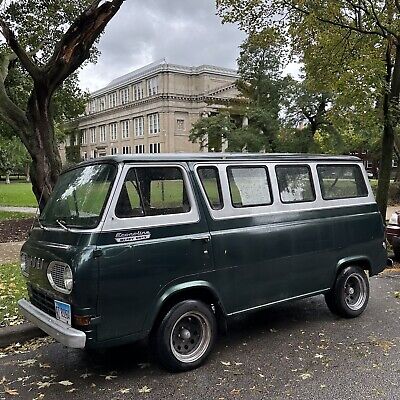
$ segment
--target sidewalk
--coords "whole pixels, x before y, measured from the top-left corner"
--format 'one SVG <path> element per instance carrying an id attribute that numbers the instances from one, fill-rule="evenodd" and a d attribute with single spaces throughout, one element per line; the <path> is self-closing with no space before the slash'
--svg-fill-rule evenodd
<path id="1" fill-rule="evenodd" d="M 30 207 L 20 207 L 4 206 L 0 206 L 0 211 L 9 212 L 16 212 L 27 213 L 36 214 L 36 208 Z"/>
<path id="2" fill-rule="evenodd" d="M 18 262 L 20 257 L 19 256 L 20 251 L 22 246 L 24 242 L 9 242 L 7 243 L 0 243 L 0 265 L 5 264 L 16 262 Z"/>

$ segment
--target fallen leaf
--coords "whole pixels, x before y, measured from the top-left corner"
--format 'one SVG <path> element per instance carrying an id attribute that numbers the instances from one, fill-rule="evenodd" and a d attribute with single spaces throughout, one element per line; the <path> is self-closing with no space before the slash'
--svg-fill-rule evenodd
<path id="1" fill-rule="evenodd" d="M 232 363 L 228 362 L 221 361 L 221 364 L 225 366 L 231 366 L 231 364 Z"/>
<path id="2" fill-rule="evenodd" d="M 69 386 L 73 385 L 73 383 L 67 380 L 58 382 L 60 384 L 64 386 Z"/>
<path id="3" fill-rule="evenodd" d="M 122 388 L 124 389 L 120 389 L 118 392 L 122 394 L 126 394 L 130 392 L 131 389 L 127 388 Z"/>
<path id="4" fill-rule="evenodd" d="M 49 382 L 37 382 L 37 385 L 39 389 L 47 388 L 51 386 L 51 383 Z"/>
<path id="5" fill-rule="evenodd" d="M 142 388 L 138 389 L 138 392 L 141 393 L 150 393 L 152 389 L 147 386 L 143 386 Z"/>
<path id="6" fill-rule="evenodd" d="M 17 390 L 13 389 L 11 389 L 5 388 L 5 393 L 12 396 L 18 396 L 19 394 L 19 392 Z"/>
<path id="7" fill-rule="evenodd" d="M 34 365 L 37 361 L 36 359 L 27 359 L 29 360 L 22 361 L 17 364 L 22 367 L 26 366 L 30 366 Z"/>
<path id="8" fill-rule="evenodd" d="M 301 374 L 300 375 L 301 379 L 305 380 L 310 378 L 313 376 L 309 373 L 303 373 Z"/>

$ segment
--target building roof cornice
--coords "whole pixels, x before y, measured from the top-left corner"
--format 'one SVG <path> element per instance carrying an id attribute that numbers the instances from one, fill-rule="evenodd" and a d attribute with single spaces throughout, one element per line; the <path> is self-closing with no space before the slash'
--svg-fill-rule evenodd
<path id="1" fill-rule="evenodd" d="M 237 70 L 209 65 L 203 65 L 195 67 L 191 67 L 175 64 L 167 64 L 164 59 L 151 64 L 115 79 L 107 86 L 92 93 L 91 96 L 92 98 L 100 96 L 134 83 L 138 82 L 144 78 L 149 78 L 153 75 L 165 72 L 178 73 L 189 75 L 198 75 L 207 73 L 212 74 L 231 77 L 232 78 L 238 78 Z"/>

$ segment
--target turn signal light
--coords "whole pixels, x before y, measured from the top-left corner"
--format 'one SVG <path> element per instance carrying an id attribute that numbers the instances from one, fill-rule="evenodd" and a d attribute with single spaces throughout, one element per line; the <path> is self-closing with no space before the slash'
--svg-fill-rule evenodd
<path id="1" fill-rule="evenodd" d="M 74 315 L 73 319 L 74 321 L 74 325 L 77 326 L 86 326 L 90 325 L 92 317 L 90 316 L 80 316 Z"/>

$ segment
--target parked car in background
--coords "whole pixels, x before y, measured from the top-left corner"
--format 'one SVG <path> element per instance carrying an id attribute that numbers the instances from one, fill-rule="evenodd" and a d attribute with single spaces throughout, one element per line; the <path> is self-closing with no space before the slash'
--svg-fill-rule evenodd
<path id="1" fill-rule="evenodd" d="M 400 259 L 400 209 L 392 214 L 388 222 L 388 224 L 386 228 L 386 236 L 388 241 L 391 245 L 396 259 Z"/>

